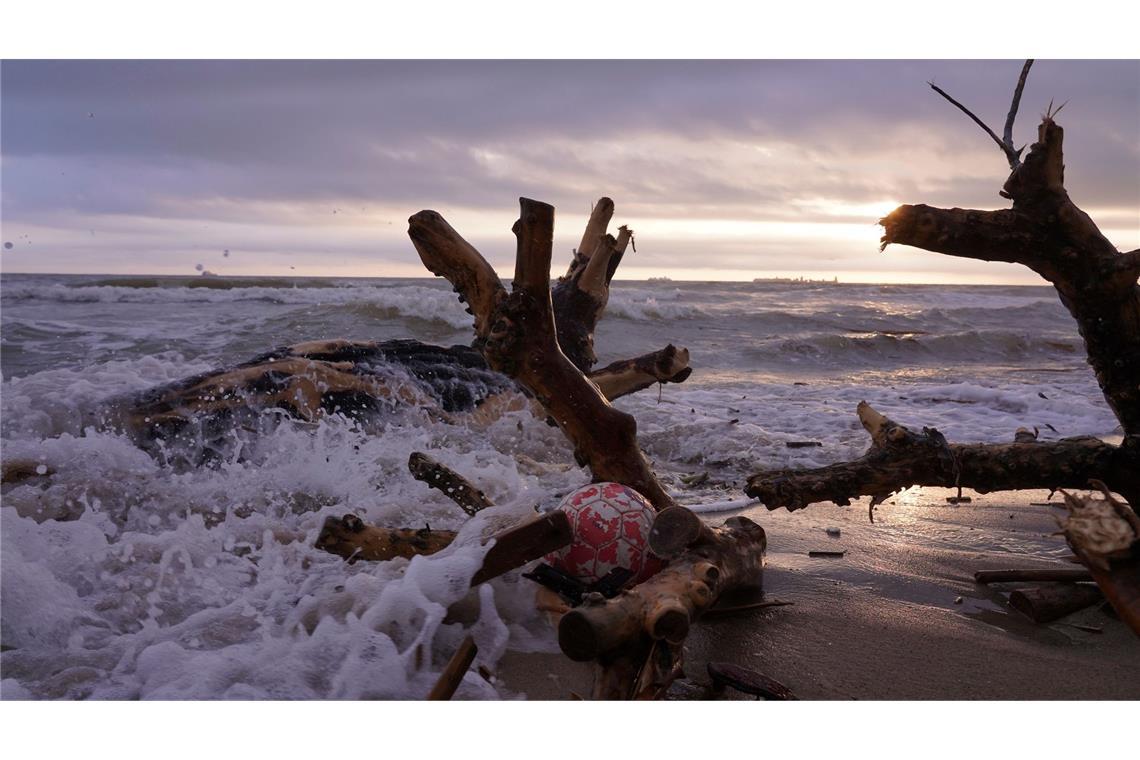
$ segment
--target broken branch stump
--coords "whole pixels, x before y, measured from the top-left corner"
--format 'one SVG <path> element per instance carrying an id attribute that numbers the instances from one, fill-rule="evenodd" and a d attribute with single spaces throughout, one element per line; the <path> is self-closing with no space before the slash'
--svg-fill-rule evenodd
<path id="1" fill-rule="evenodd" d="M 473 516 L 481 510 L 494 505 L 483 493 L 465 478 L 422 452 L 414 452 L 409 456 L 408 467 L 414 478 L 438 490 L 453 501 L 468 515 Z"/>

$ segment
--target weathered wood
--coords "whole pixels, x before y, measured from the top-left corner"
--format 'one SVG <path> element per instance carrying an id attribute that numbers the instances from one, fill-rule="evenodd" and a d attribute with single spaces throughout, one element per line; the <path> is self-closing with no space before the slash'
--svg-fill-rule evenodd
<path id="1" fill-rule="evenodd" d="M 342 518 L 328 517 L 314 546 L 354 562 L 358 560 L 377 561 L 433 554 L 445 548 L 457 537 L 455 531 L 394 529 L 365 525 L 356 515 L 346 515 Z M 564 512 L 556 510 L 494 534 L 487 542 L 493 542 L 471 582 L 473 586 L 495 578 L 569 544 L 573 536 L 569 520 Z"/>
<path id="2" fill-rule="evenodd" d="M 414 452 L 409 456 L 408 468 L 415 478 L 438 490 L 452 500 L 468 515 L 473 516 L 481 510 L 494 505 L 482 492 L 462 476 L 421 452 Z"/>
<path id="3" fill-rule="evenodd" d="M 988 570 L 975 572 L 974 577 L 976 583 L 981 584 L 1021 582 L 1091 582 L 1093 578 L 1088 569 L 1062 568 L 1052 569 L 1024 569 Z"/>
<path id="4" fill-rule="evenodd" d="M 462 642 L 445 667 L 436 683 L 427 697 L 428 701 L 445 701 L 450 700 L 458 688 L 477 654 L 478 649 L 472 636 L 468 635 Z"/>
<path id="5" fill-rule="evenodd" d="M 518 240 L 513 288 L 509 295 L 480 254 L 459 238 L 435 212 L 423 211 L 409 218 L 409 233 L 427 269 L 450 280 L 461 291 L 470 287 L 478 293 L 467 299 L 476 312 L 476 346 L 481 349 L 490 367 L 516 379 L 535 396 L 573 444 L 578 462 L 589 467 L 596 481 L 618 481 L 643 494 L 658 510 L 675 504 L 655 477 L 637 444 L 635 419 L 611 406 L 599 390 L 560 350 L 556 335 L 549 283 L 554 217 L 554 208 L 523 197 L 520 201 L 521 216 L 514 229 Z"/>
<path id="6" fill-rule="evenodd" d="M 775 680 L 756 671 L 724 662 L 710 662 L 707 666 L 707 671 L 712 683 L 713 695 L 723 693 L 726 687 L 731 687 L 739 691 L 769 700 L 783 701 L 798 700 L 787 687 Z"/>
<path id="7" fill-rule="evenodd" d="M 879 222 L 883 227 L 882 245 L 903 244 L 954 256 L 1024 264 L 1055 286 L 1061 300 L 1076 321 L 1103 394 L 1128 435 L 1140 433 L 1140 256 L 1120 253 L 1100 231 L 1091 218 L 1071 201 L 1064 186 L 1063 129 L 1054 121 L 1055 110 L 1043 116 L 1036 140 L 1022 163 L 1012 149 L 1012 121 L 1028 69 L 1028 62 L 1022 72 L 1006 129 L 1005 143 L 988 130 L 1007 154 L 1012 170 L 1000 193 L 1013 201 L 1011 209 L 992 211 L 935 208 L 923 205 L 902 205 Z"/>
<path id="8" fill-rule="evenodd" d="M 666 348 L 634 358 L 616 361 L 603 368 L 589 372 L 588 376 L 609 401 L 647 388 L 656 383 L 682 383 L 693 373 L 689 363 L 689 350 L 669 344 Z"/>
<path id="9" fill-rule="evenodd" d="M 634 647 L 641 641 L 662 640 L 675 645 L 683 642 L 693 621 L 710 608 L 723 590 L 760 584 L 766 540 L 764 529 L 745 517 L 732 517 L 722 527 L 709 529 L 707 538 L 690 545 L 686 552 L 672 561 L 663 570 L 642 583 L 626 590 L 613 599 L 605 600 L 598 595 L 566 614 L 559 623 L 559 644 L 565 654 L 575 661 L 593 660 Z"/>
<path id="10" fill-rule="evenodd" d="M 554 510 L 497 534 L 493 539 L 494 543 L 488 551 L 481 567 L 472 580 L 472 585 L 477 585 L 569 545 L 573 537 L 573 531 L 567 514 L 560 510 Z"/>
<path id="11" fill-rule="evenodd" d="M 569 360 L 583 372 L 588 372 L 597 361 L 594 346 L 594 332 L 608 302 L 610 281 L 631 239 L 632 233 L 627 227 L 621 227 L 617 238 L 607 234 L 606 230 L 614 213 L 614 202 L 604 196 L 594 205 L 580 244 L 566 274 L 553 285 L 551 295 L 559 345 Z"/>
<path id="12" fill-rule="evenodd" d="M 1069 511 L 1068 517 L 1060 521 L 1066 539 L 1076 555 L 1087 567 L 1098 586 L 1119 616 L 1140 637 L 1140 518 L 1132 509 L 1116 500 L 1099 482 L 1104 495 L 1103 499 L 1065 493 L 1065 504 Z"/>
<path id="13" fill-rule="evenodd" d="M 1129 499 L 1140 493 L 1140 437 L 1130 435 L 1121 446 L 1114 446 L 1092 437 L 1070 438 L 1052 442 L 993 444 L 951 444 L 934 428 L 925 428 L 918 434 L 896 423 L 863 402 L 858 405 L 857 415 L 873 441 L 870 448 L 860 459 L 813 469 L 762 471 L 750 477 L 744 493 L 763 502 L 768 509 L 784 507 L 792 511 L 824 500 L 847 506 L 853 498 L 870 495 L 873 504 L 880 503 L 893 493 L 915 485 L 970 488 L 979 492 L 1039 488 L 1086 488 L 1092 480 L 1102 480 Z"/>
<path id="14" fill-rule="evenodd" d="M 700 541 L 710 542 L 715 540 L 715 533 L 692 510 L 678 506 L 661 511 L 655 518 L 648 537 L 648 545 L 653 554 L 664 559 L 671 559 L 681 554 L 692 545 Z"/>
<path id="15" fill-rule="evenodd" d="M 445 548 L 453 542 L 457 533 L 453 531 L 422 529 L 392 529 L 366 525 L 355 515 L 349 514 L 339 518 L 329 516 L 325 521 L 315 544 L 316 548 L 338 555 L 352 562 L 359 560 L 378 561 L 433 554 Z"/>
<path id="16" fill-rule="evenodd" d="M 1047 623 L 1103 601 L 1104 597 L 1096 586 L 1089 584 L 1057 583 L 1016 590 L 1011 593 L 1009 601 L 1011 606 L 1037 623 Z"/>

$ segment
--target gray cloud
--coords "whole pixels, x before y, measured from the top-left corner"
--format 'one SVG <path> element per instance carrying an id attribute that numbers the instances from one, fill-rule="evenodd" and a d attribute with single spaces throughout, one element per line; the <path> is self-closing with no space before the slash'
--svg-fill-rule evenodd
<path id="1" fill-rule="evenodd" d="M 23 248 L 5 254 L 5 269 L 125 266 L 147 271 L 186 270 L 185 252 L 222 246 L 250 251 L 245 267 L 281 268 L 284 255 L 317 271 L 331 248 L 370 275 L 412 260 L 401 236 L 405 217 L 423 207 L 509 217 L 518 195 L 533 195 L 580 214 L 602 192 L 615 197 L 623 221 L 692 219 L 709 240 L 649 240 L 642 266 L 683 267 L 698 258 L 707 269 L 883 271 L 898 263 L 865 253 L 862 239 L 836 243 L 797 234 L 794 246 L 764 226 L 728 240 L 706 223 L 873 224 L 873 205 L 886 201 L 998 208 L 1004 161 L 987 137 L 924 85 L 932 78 L 1000 129 L 1020 63 L 1008 61 L 521 62 L 517 61 L 397 62 L 145 61 L 9 61 L 1 69 L 4 227 L 38 238 L 35 258 Z M 1088 210 L 1104 210 L 1103 224 L 1140 238 L 1140 64 L 1134 61 L 1040 61 L 1027 86 L 1016 137 L 1028 143 L 1048 99 L 1070 100 L 1063 114 L 1070 193 Z M 973 264 L 926 256 L 936 267 L 967 272 Z M 497 246 L 508 242 L 481 227 L 477 234 Z"/>

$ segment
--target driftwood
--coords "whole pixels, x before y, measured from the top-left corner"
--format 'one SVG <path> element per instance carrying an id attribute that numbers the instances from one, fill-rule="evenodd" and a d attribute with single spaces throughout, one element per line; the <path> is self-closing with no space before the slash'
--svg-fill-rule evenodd
<path id="1" fill-rule="evenodd" d="M 445 701 L 450 700 L 458 688 L 475 657 L 478 651 L 473 639 L 469 634 L 462 642 L 459 647 L 445 667 L 436 683 L 427 697 L 427 701 Z"/>
<path id="2" fill-rule="evenodd" d="M 609 197 L 603 197 L 594 205 L 580 244 L 566 274 L 560 278 L 550 291 L 557 330 L 557 340 L 565 356 L 584 373 L 588 373 L 597 360 L 594 348 L 594 330 L 608 302 L 610 282 L 632 238 L 632 231 L 625 226 L 620 227 L 617 239 L 606 233 L 614 212 L 614 203 Z"/>
<path id="3" fill-rule="evenodd" d="M 280 347 L 234 367 L 191 376 L 118 401 L 110 412 L 111 421 L 122 426 L 141 444 L 168 439 L 192 425 L 221 430 L 241 416 L 274 409 L 301 420 L 312 421 L 328 414 L 358 415 L 410 407 L 420 407 L 437 417 L 458 421 L 469 415 L 474 420 L 497 409 L 497 401 L 515 396 L 520 391 L 513 381 L 488 367 L 479 351 L 465 346 L 438 347 L 412 340 L 374 341 L 327 340 Z M 649 354 L 613 363 L 588 375 L 609 401 L 659 383 L 682 383 L 691 373 L 688 350 L 670 345 Z"/>
<path id="4" fill-rule="evenodd" d="M 433 530 L 428 527 L 421 529 L 392 529 L 366 525 L 357 515 L 347 514 L 340 518 L 329 516 L 325 521 L 315 543 L 316 548 L 338 555 L 352 562 L 359 560 L 382 561 L 437 553 L 452 543 L 456 536 L 456 531 Z"/>
<path id="5" fill-rule="evenodd" d="M 561 618 L 558 634 L 560 647 L 567 656 L 576 661 L 597 660 L 602 670 L 595 682 L 594 698 L 619 699 L 639 695 L 638 688 L 628 691 L 631 680 L 636 683 L 644 678 L 665 688 L 679 670 L 681 647 L 693 622 L 714 604 L 723 591 L 760 585 L 766 539 L 762 527 L 744 517 L 733 517 L 720 528 L 701 527 L 692 543 L 670 561 L 664 570 L 608 601 L 596 594 Z M 649 548 L 657 554 L 673 554 L 676 544 L 657 545 L 651 532 Z M 690 511 L 679 506 L 661 513 L 660 518 Z M 676 522 L 688 522 L 687 516 Z M 638 678 L 629 678 L 636 671 Z"/>
<path id="6" fill-rule="evenodd" d="M 1053 119 L 1061 109 L 1048 109 L 1038 129 L 1037 139 L 1023 163 L 1017 159 L 1021 152 L 1013 150 L 1012 129 L 1025 80 L 1032 62 L 1028 60 L 1021 73 L 1006 124 L 1004 139 L 998 141 L 1009 160 L 1011 172 L 1000 194 L 1013 201 L 1010 209 L 991 211 L 936 208 L 924 205 L 902 205 L 880 221 L 884 229 L 882 247 L 895 243 L 960 257 L 1024 264 L 1055 286 L 1061 300 L 1076 321 L 1102 391 L 1127 434 L 1140 434 L 1140 254 L 1140 250 L 1121 253 L 1105 238 L 1091 218 L 1070 199 L 1064 185 L 1063 130 Z M 979 119 L 945 93 L 934 88 L 973 118 L 996 140 L 996 136 Z"/>
<path id="7" fill-rule="evenodd" d="M 316 548 L 338 555 L 352 562 L 359 560 L 378 561 L 434 554 L 452 543 L 457 535 L 454 531 L 393 529 L 366 525 L 355 515 L 346 515 L 342 518 L 328 517 L 315 543 Z M 569 544 L 572 537 L 570 521 L 564 512 L 555 511 L 527 521 L 494 535 L 489 541 L 494 541 L 471 583 L 476 585 L 501 575 Z"/>
<path id="8" fill-rule="evenodd" d="M 994 444 L 951 444 L 933 427 L 916 433 L 894 422 L 863 402 L 858 405 L 857 416 L 871 437 L 871 447 L 860 459 L 814 469 L 766 471 L 751 476 L 744 491 L 748 496 L 759 499 L 770 509 L 785 507 L 792 511 L 816 502 L 831 501 L 842 506 L 861 496 L 872 496 L 872 505 L 883 501 L 893 493 L 915 485 L 970 488 L 979 492 L 1036 488 L 1086 488 L 1092 480 L 1102 480 L 1114 490 L 1127 496 L 1140 494 L 1140 436 L 1130 436 L 1118 447 L 1091 437 L 1072 438 L 1049 442 Z"/>
<path id="9" fill-rule="evenodd" d="M 920 436 L 890 423 L 893 439 L 875 442 L 870 452 L 858 461 L 817 470 L 765 472 L 753 476 L 746 491 L 769 505 L 797 508 L 817 500 L 847 503 L 854 495 L 869 494 L 875 502 L 895 490 L 913 484 L 969 487 L 982 492 L 1004 489 L 1087 487 L 1090 479 L 1101 479 L 1137 508 L 1140 503 L 1140 441 L 1140 250 L 1121 254 L 1099 230 L 1091 218 L 1071 201 L 1064 186 L 1063 129 L 1055 122 L 1052 105 L 1041 121 L 1036 140 L 1023 160 L 1012 139 L 1014 121 L 1032 61 L 1025 62 L 1016 86 L 1002 139 L 967 108 L 936 86 L 932 87 L 981 126 L 1001 148 L 1012 171 L 999 194 L 1012 200 L 1012 208 L 992 211 L 936 208 L 924 205 L 902 205 L 879 221 L 883 228 L 882 245 L 901 244 L 955 256 L 1025 265 L 1054 285 L 1061 300 L 1076 321 L 1101 390 L 1127 436 L 1119 449 L 1092 439 L 1069 439 L 1048 443 L 1027 442 L 993 446 L 948 445 L 939 433 L 928 429 Z"/>
<path id="10" fill-rule="evenodd" d="M 1016 590 L 1011 593 L 1009 601 L 1011 606 L 1037 623 L 1047 623 L 1103 601 L 1104 596 L 1096 586 L 1089 584 L 1067 583 L 1057 583 Z"/>
<path id="11" fill-rule="evenodd" d="M 518 242 L 513 288 L 509 293 L 485 259 L 435 211 L 422 211 L 409 218 L 409 234 L 426 268 L 450 281 L 473 312 L 477 345 L 492 368 L 514 378 L 537 399 L 570 440 L 580 464 L 588 465 L 596 481 L 618 481 L 643 494 L 658 510 L 675 504 L 663 489 L 637 445 L 635 419 L 611 406 L 601 392 L 559 348 L 549 283 L 554 219 L 554 207 L 523 197 L 520 201 L 521 216 L 514 229 Z"/>
<path id="12" fill-rule="evenodd" d="M 1094 579 L 1087 569 L 1073 568 L 1059 568 L 1055 569 L 1021 569 L 977 571 L 974 575 L 975 582 L 979 584 L 989 584 L 1019 582 L 1090 582 Z"/>
<path id="13" fill-rule="evenodd" d="M 1065 493 L 1065 504 L 1069 511 L 1068 516 L 1060 521 L 1066 539 L 1076 555 L 1086 566 L 1101 590 L 1119 616 L 1136 634 L 1140 636 L 1140 519 L 1132 509 L 1116 500 L 1101 483 L 1104 499 Z"/>
<path id="14" fill-rule="evenodd" d="M 413 452 L 409 458 L 408 466 L 413 477 L 440 491 L 455 502 L 468 515 L 473 516 L 483 509 L 494 505 L 483 492 L 470 483 L 467 479 L 421 452 Z"/>

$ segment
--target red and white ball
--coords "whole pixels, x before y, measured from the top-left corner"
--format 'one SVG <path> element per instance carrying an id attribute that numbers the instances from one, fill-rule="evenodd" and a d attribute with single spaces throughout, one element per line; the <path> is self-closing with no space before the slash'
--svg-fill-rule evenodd
<path id="1" fill-rule="evenodd" d="M 587 485 L 568 494 L 558 507 L 569 515 L 574 536 L 571 543 L 545 558 L 552 566 L 587 583 L 596 582 L 618 566 L 634 572 L 631 584 L 641 582 L 663 568 L 661 560 L 650 553 L 647 542 L 655 513 L 648 501 L 639 493 L 619 483 L 603 482 Z"/>

